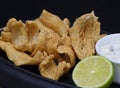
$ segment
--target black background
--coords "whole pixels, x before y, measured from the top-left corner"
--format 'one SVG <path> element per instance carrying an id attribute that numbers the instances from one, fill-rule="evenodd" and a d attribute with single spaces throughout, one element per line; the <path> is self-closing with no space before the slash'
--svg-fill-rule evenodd
<path id="1" fill-rule="evenodd" d="M 95 12 L 96 16 L 98 16 L 101 23 L 101 29 L 104 30 L 111 32 L 120 32 L 119 26 L 120 24 L 120 5 L 118 1 L 119 0 L 0 0 L 0 27 L 6 26 L 5 25 L 9 18 L 13 17 L 19 20 L 20 19 L 24 20 L 29 19 L 34 19 L 40 16 L 41 11 L 44 9 L 46 9 L 51 12 L 57 15 L 61 18 L 62 18 L 66 17 L 70 19 L 71 23 L 72 22 L 78 17 L 84 14 L 92 11 L 93 9 Z"/>
<path id="2" fill-rule="evenodd" d="M 71 23 L 78 17 L 86 13 L 90 13 L 93 9 L 95 13 L 99 18 L 100 23 L 101 21 L 101 30 L 107 31 L 111 33 L 120 32 L 120 2 L 119 4 L 118 0 L 0 0 L 0 27 L 4 27 L 9 19 L 13 17 L 19 20 L 19 19 L 23 20 L 34 19 L 40 16 L 42 10 L 45 9 L 53 13 L 54 14 L 58 15 L 62 19 L 66 17 L 71 21 Z M 112 85 L 111 88 L 116 88 L 119 86 L 115 85 Z"/>

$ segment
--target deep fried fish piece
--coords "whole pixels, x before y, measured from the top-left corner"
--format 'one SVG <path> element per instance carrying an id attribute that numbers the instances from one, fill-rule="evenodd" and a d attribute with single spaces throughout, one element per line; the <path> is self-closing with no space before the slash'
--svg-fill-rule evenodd
<path id="1" fill-rule="evenodd" d="M 27 31 L 25 27 L 25 25 L 21 20 L 17 21 L 16 19 L 12 18 L 8 21 L 8 22 L 6 27 L 4 29 L 2 33 L 3 40 L 5 40 L 12 43 L 16 49 L 24 51 L 25 47 L 25 45 L 28 41 L 28 35 Z M 8 40 L 4 37 L 8 36 Z"/>
<path id="2" fill-rule="evenodd" d="M 40 31 L 40 33 L 44 33 L 43 34 L 48 36 L 45 36 L 45 41 L 46 39 L 44 46 L 42 47 L 46 47 L 43 49 L 47 52 L 48 56 L 46 56 L 46 58 L 40 63 L 39 67 L 40 73 L 41 75 L 52 79 L 57 80 L 65 73 L 69 71 L 72 66 L 74 66 L 75 62 L 75 58 L 76 59 L 73 51 L 71 47 L 70 37 L 69 36 L 65 36 L 65 35 L 61 37 L 62 36 L 58 36 L 60 35 L 54 31 L 48 27 L 47 27 L 44 25 L 39 21 Z M 63 45 L 63 48 L 62 46 L 60 47 L 58 46 Z M 66 69 L 64 70 L 61 69 Z M 63 71 L 61 72 L 58 71 Z"/>
<path id="3" fill-rule="evenodd" d="M 60 46 L 57 48 L 57 52 L 62 55 L 64 61 L 65 61 L 71 64 L 72 68 L 75 64 L 76 60 L 76 58 L 73 51 L 70 47 L 62 45 L 63 46 Z M 69 67 L 68 66 L 68 68 L 69 68 Z"/>
<path id="4" fill-rule="evenodd" d="M 95 45 L 96 41 L 100 38 L 100 23 L 98 21 L 98 17 L 95 16 L 93 10 L 91 13 L 85 14 L 78 18 L 76 20 L 73 25 L 69 31 L 70 35 L 73 48 L 76 54 L 79 59 L 82 59 L 88 56 L 90 56 L 94 54 L 95 54 Z"/>
<path id="5" fill-rule="evenodd" d="M 56 63 L 54 57 L 54 55 L 48 55 L 50 56 L 46 56 L 46 57 L 41 63 L 39 66 L 40 74 L 45 77 L 55 80 L 59 80 L 59 79 L 66 71 L 67 67 L 67 63 L 64 61 L 58 63 L 58 66 Z"/>
<path id="6" fill-rule="evenodd" d="M 51 29 L 47 27 L 40 22 L 39 23 L 40 33 L 45 35 L 45 37 L 43 37 L 45 40 L 44 46 L 42 47 L 44 47 L 44 51 L 45 51 L 49 54 L 53 54 L 56 56 L 54 57 L 60 58 L 62 58 L 58 56 L 60 55 L 57 53 L 57 48 L 61 39 L 62 38 L 58 35 L 59 34 L 55 32 Z"/>
<path id="7" fill-rule="evenodd" d="M 48 27 L 49 27 L 56 32 L 61 36 L 66 35 L 68 35 L 68 28 L 67 27 L 59 17 L 45 10 L 43 10 L 39 18 L 39 19 L 42 23 Z"/>
<path id="8" fill-rule="evenodd" d="M 12 44 L 8 42 L 0 41 L 1 45 L 0 43 L 1 46 L 3 51 L 5 51 L 10 61 L 11 60 L 13 63 L 14 61 L 14 64 L 18 66 L 23 65 L 27 62 L 26 61 L 28 62 L 29 61 L 32 59 L 30 56 L 23 52 L 21 52 L 15 49 L 13 45 Z"/>
<path id="9" fill-rule="evenodd" d="M 44 51 L 45 49 L 46 37 L 46 35 L 42 32 L 40 32 L 38 38 L 38 42 L 37 40 L 35 47 L 34 45 L 34 49 L 32 53 L 31 52 L 31 56 L 34 56 L 37 51 Z"/>
<path id="10" fill-rule="evenodd" d="M 0 48 L 6 53 L 8 57 L 16 66 L 27 65 L 39 65 L 40 74 L 43 76 L 47 77 L 54 80 L 58 80 L 63 74 L 68 72 L 75 64 L 76 59 L 75 56 L 73 49 L 72 50 L 71 40 L 68 34 L 69 26 L 70 28 L 70 23 L 68 19 L 66 18 L 63 20 L 62 20 L 57 16 L 50 13 L 44 10 L 43 11 L 41 15 L 38 19 L 30 21 L 30 20 L 25 22 L 25 23 L 20 20 L 18 22 L 17 20 L 13 18 L 9 20 L 1 35 L 0 44 Z"/>
<path id="11" fill-rule="evenodd" d="M 14 45 L 16 49 L 23 51 L 26 51 L 32 53 L 34 49 L 34 48 L 38 42 L 39 40 L 39 28 L 38 24 L 34 21 L 26 21 L 25 25 L 22 21 L 17 21 L 17 20 L 13 18 L 9 20 L 6 27 L 4 29 L 1 34 L 3 40 L 9 42 L 10 42 Z"/>
<path id="12" fill-rule="evenodd" d="M 37 21 L 26 21 L 26 23 L 25 24 L 28 35 L 28 41 L 26 45 L 25 44 L 26 50 L 27 51 L 28 51 L 32 53 L 35 47 L 39 40 L 39 30 L 40 32 L 39 25 L 35 22 Z"/>
<path id="13" fill-rule="evenodd" d="M 43 53 L 40 51 L 36 52 L 36 54 L 32 57 L 30 56 L 26 53 L 15 49 L 13 45 L 9 42 L 5 42 L 0 40 L 0 48 L 4 51 L 5 51 L 10 61 L 11 60 L 16 66 L 27 65 L 39 65 L 42 61 L 44 58 L 44 53 Z"/>
<path id="14" fill-rule="evenodd" d="M 70 54 L 72 54 L 74 58 L 72 58 L 75 62 L 75 56 L 73 51 L 71 45 L 70 37 L 68 36 L 63 36 L 61 37 L 56 33 L 49 28 L 45 26 L 40 22 L 39 26 L 40 24 L 40 29 L 42 29 L 41 32 L 42 34 L 42 32 L 46 34 L 43 35 L 47 35 L 46 38 L 47 41 L 46 42 L 44 45 L 45 47 L 45 52 L 46 50 L 48 54 L 54 54 L 54 55 L 57 59 L 61 59 L 63 60 L 66 58 L 62 59 L 64 58 L 60 56 L 57 50 L 58 47 L 62 45 L 65 46 L 69 47 L 67 49 L 71 51 L 69 52 L 73 52 Z M 64 51 L 66 49 L 65 47 Z"/>
<path id="15" fill-rule="evenodd" d="M 38 51 L 37 51 L 30 61 L 25 64 L 26 65 L 38 65 L 45 59 L 44 55 L 44 52 Z"/>
<path id="16" fill-rule="evenodd" d="M 25 30 L 25 25 L 22 21 L 18 21 L 16 22 L 12 25 L 11 26 L 12 39 L 12 43 L 16 48 L 20 50 L 24 50 L 25 46 L 25 45 L 28 41 L 28 36 L 26 28 Z"/>

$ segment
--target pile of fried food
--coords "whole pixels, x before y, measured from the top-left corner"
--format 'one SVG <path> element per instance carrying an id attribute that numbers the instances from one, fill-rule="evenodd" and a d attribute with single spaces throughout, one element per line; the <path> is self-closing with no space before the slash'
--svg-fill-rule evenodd
<path id="1" fill-rule="evenodd" d="M 43 10 L 39 18 L 37 18 L 34 20 L 28 20 L 25 22 L 20 21 L 22 20 L 18 20 L 18 21 L 14 18 L 9 19 L 6 26 L 1 33 L 0 38 L 0 48 L 5 52 L 8 57 L 9 60 L 13 62 L 16 66 L 29 65 L 37 65 L 42 76 L 55 80 L 59 80 L 59 79 L 62 75 L 66 73 L 76 64 L 76 60 L 77 58 L 81 60 L 88 56 L 94 55 L 95 53 L 95 45 L 96 41 L 104 35 L 100 35 L 100 24 L 98 21 L 98 17 L 95 16 L 93 11 L 90 13 L 85 14 L 76 19 L 71 28 L 69 19 L 66 18 L 62 20 L 57 16 L 45 10 Z"/>

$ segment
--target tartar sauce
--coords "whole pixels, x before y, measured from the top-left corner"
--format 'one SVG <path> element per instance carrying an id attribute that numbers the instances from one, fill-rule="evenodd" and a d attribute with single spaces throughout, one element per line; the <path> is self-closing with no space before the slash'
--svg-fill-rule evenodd
<path id="1" fill-rule="evenodd" d="M 100 46 L 100 50 L 103 54 L 105 57 L 116 59 L 120 59 L 120 40 L 119 42 L 115 42 L 109 43 L 106 45 L 104 45 Z"/>
<path id="2" fill-rule="evenodd" d="M 114 62 L 120 63 L 120 34 L 110 34 L 112 35 L 108 35 L 104 37 L 97 41 L 96 46 L 96 50 L 97 54 L 105 57 Z"/>

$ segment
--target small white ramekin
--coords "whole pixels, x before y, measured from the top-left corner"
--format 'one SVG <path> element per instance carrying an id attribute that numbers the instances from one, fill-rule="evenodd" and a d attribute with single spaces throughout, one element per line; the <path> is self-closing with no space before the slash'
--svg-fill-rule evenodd
<path id="1" fill-rule="evenodd" d="M 104 46 L 105 46 L 105 50 L 108 50 L 108 49 L 106 49 L 106 46 L 108 48 L 110 46 L 111 47 L 115 47 L 113 49 L 116 48 L 116 51 L 117 49 L 118 51 L 119 52 L 120 52 L 119 49 L 120 49 L 120 46 L 117 45 L 117 42 L 119 45 L 120 41 L 120 33 L 113 33 L 115 34 L 111 34 L 104 37 L 98 40 L 95 47 L 96 48 L 96 52 L 98 55 L 106 57 L 106 59 L 107 59 L 113 63 L 114 71 L 114 77 L 113 82 L 120 84 L 120 57 L 114 58 L 117 57 L 113 55 L 115 54 L 107 53 L 108 54 L 104 53 L 107 51 L 104 52 Z M 111 50 L 112 53 L 114 50 L 112 52 L 112 49 Z M 113 43 L 113 46 L 110 45 L 112 45 Z M 117 46 L 117 48 L 116 47 L 114 46 Z M 117 54 L 120 55 L 119 53 Z"/>

